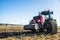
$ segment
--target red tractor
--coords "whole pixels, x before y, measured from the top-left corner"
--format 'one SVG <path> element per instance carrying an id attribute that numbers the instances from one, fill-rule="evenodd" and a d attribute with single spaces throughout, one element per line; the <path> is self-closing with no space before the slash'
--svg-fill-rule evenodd
<path id="1" fill-rule="evenodd" d="M 31 31 L 36 32 L 38 29 L 39 32 L 43 32 L 41 31 L 53 34 L 56 34 L 57 32 L 57 23 L 55 19 L 52 19 L 54 18 L 50 15 L 53 14 L 53 11 L 46 10 L 48 11 L 42 11 L 41 14 L 40 12 L 38 16 L 34 16 L 32 20 L 30 21 L 29 25 L 25 25 L 24 28 L 26 30 L 33 30 Z"/>

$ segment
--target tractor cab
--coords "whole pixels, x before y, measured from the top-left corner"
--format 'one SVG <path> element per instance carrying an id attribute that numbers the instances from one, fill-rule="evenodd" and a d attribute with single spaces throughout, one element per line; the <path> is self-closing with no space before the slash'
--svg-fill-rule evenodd
<path id="1" fill-rule="evenodd" d="M 53 13 L 53 11 L 48 11 L 50 10 L 46 11 L 42 11 L 41 14 L 41 15 L 45 15 L 47 19 L 51 19 L 52 17 L 51 13 L 52 15 Z"/>

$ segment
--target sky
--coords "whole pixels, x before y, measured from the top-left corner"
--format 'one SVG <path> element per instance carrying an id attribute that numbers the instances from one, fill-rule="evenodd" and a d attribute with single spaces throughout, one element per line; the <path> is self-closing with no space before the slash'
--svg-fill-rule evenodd
<path id="1" fill-rule="evenodd" d="M 59 15 L 60 11 L 60 0 L 0 0 L 0 23 L 4 23 L 13 24 L 24 24 L 22 25 L 28 24 L 33 17 L 34 16 L 38 15 L 38 11 L 39 12 L 50 9 L 52 12 L 53 10 L 54 15 L 53 13 L 53 18 L 57 20 L 57 24 L 60 25 L 60 13 Z"/>

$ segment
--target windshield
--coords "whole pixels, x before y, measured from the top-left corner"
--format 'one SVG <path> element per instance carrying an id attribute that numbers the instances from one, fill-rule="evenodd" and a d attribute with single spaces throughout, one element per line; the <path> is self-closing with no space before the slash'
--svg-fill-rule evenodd
<path id="1" fill-rule="evenodd" d="M 48 20 L 49 16 L 50 15 L 45 15 Z"/>
<path id="2" fill-rule="evenodd" d="M 47 19 L 49 19 L 49 15 L 45 15 Z M 53 18 L 53 16 L 54 15 L 50 14 L 50 18 Z"/>

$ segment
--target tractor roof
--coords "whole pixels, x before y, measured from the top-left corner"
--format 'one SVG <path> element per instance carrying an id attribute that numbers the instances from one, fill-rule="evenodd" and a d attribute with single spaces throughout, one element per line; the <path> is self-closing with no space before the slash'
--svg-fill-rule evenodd
<path id="1" fill-rule="evenodd" d="M 53 10 L 51 13 L 48 9 L 48 11 L 42 11 L 41 13 L 42 15 L 46 15 L 53 14 Z"/>

